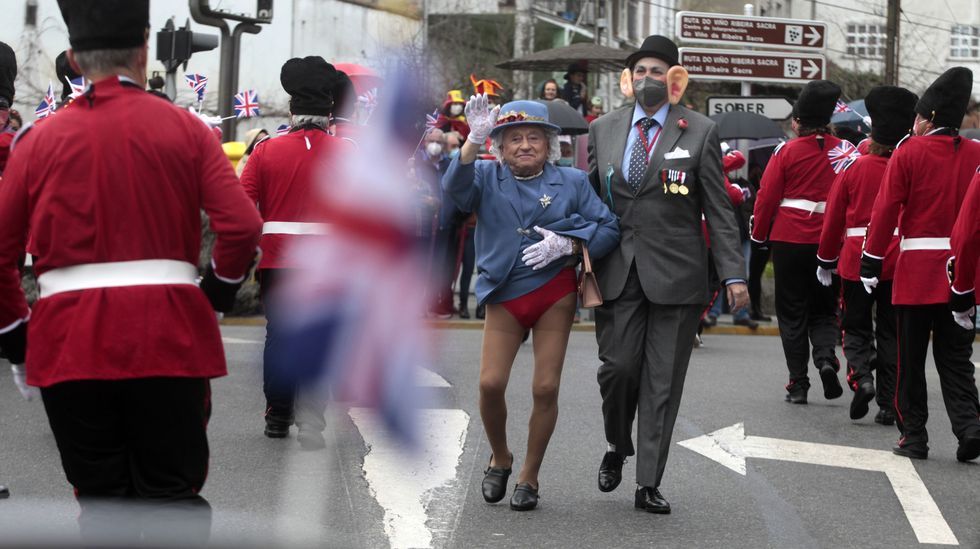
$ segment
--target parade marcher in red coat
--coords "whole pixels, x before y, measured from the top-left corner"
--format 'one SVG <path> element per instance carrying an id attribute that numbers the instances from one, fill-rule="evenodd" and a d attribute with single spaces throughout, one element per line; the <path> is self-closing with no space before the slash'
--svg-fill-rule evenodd
<path id="1" fill-rule="evenodd" d="M 341 77 L 334 67 L 319 56 L 290 59 L 283 65 L 280 76 L 281 85 L 290 96 L 291 129 L 288 134 L 258 143 L 241 177 L 241 183 L 252 202 L 257 204 L 264 222 L 261 241 L 262 259 L 258 266 L 258 276 L 267 320 L 264 359 L 264 390 L 266 398 L 265 435 L 271 438 L 285 438 L 294 419 L 299 427 L 299 439 L 304 448 L 317 449 L 325 447 L 322 432 L 325 426 L 321 401 L 305 395 L 301 403 L 315 409 L 309 413 L 295 414 L 297 389 L 296 365 L 282 363 L 280 343 L 281 320 L 275 313 L 278 309 L 269 305 L 279 283 L 289 270 L 297 267 L 296 258 L 290 255 L 290 248 L 306 237 L 325 234 L 326 228 L 315 205 L 319 203 L 317 183 L 322 179 L 329 181 L 340 157 L 354 145 L 327 132 L 334 103 L 332 91 Z"/>
<path id="2" fill-rule="evenodd" d="M 814 364 L 820 375 L 826 399 L 841 397 L 842 388 L 837 377 L 839 365 L 835 352 L 836 338 L 836 301 L 831 289 L 821 285 L 813 278 L 826 198 L 837 172 L 848 158 L 857 154 L 854 146 L 829 134 L 828 125 L 841 91 L 836 84 L 823 80 L 808 82 L 794 107 L 792 123 L 798 137 L 776 148 L 761 181 L 750 229 L 752 241 L 758 246 L 770 241 L 775 280 L 775 305 L 784 352 L 789 373 L 786 401 L 805 405 L 810 385 L 807 370 L 811 343 Z"/>
<path id="3" fill-rule="evenodd" d="M 962 462 L 980 456 L 980 407 L 971 359 L 974 331 L 964 329 L 953 320 L 948 309 L 949 288 L 946 272 L 947 261 L 951 257 L 950 236 L 956 217 L 980 160 L 980 143 L 959 137 L 957 129 L 965 113 L 972 88 L 973 76 L 971 70 L 955 66 L 933 82 L 916 104 L 914 134 L 899 145 L 888 164 L 881 189 L 874 205 L 862 256 L 860 278 L 867 287 L 873 288 L 883 276 L 883 261 L 892 242 L 893 231 L 898 225 L 901 238 L 892 291 L 898 327 L 898 362 L 895 399 L 898 426 L 902 434 L 894 453 L 911 458 L 926 459 L 929 450 L 926 423 L 928 414 L 925 362 L 931 334 L 933 353 L 952 430 L 959 441 L 957 457 Z"/>
<path id="4" fill-rule="evenodd" d="M 978 168 L 963 203 L 951 236 L 951 245 L 953 256 L 948 263 L 948 272 L 951 288 L 949 303 L 955 321 L 966 330 L 975 329 L 977 261 L 980 256 L 980 168 Z"/>
<path id="5" fill-rule="evenodd" d="M 16 132 L 10 127 L 9 118 L 14 96 L 14 83 L 17 73 L 16 57 L 12 49 L 6 43 L 0 42 L 0 176 L 2 176 L 8 159 L 10 147 Z"/>
<path id="6" fill-rule="evenodd" d="M 206 428 L 210 412 L 210 379 L 227 373 L 215 310 L 228 310 L 256 252 L 261 221 L 239 184 L 217 141 L 193 115 L 144 92 L 149 20 L 149 0 L 60 0 L 59 5 L 68 28 L 71 63 L 94 84 L 70 108 L 19 134 L 0 188 L 0 346 L 12 363 L 26 361 L 28 383 L 39 388 L 66 475 L 83 509 L 79 520 L 83 535 L 121 521 L 99 513 L 103 499 L 121 499 L 140 509 L 151 503 L 192 507 L 210 529 L 210 507 L 200 495 L 208 471 L 209 453 Z M 26 246 L 28 229 L 41 296 L 30 311 L 21 287 L 17 263 Z M 199 289 L 197 283 L 202 209 L 209 215 L 216 238 L 212 260 Z M 171 531 L 166 543 L 174 542 L 190 530 Z"/>
<path id="7" fill-rule="evenodd" d="M 843 350 L 848 363 L 847 382 L 854 393 L 850 409 L 850 419 L 859 419 L 867 415 L 869 402 L 874 398 L 880 408 L 874 422 L 887 425 L 894 424 L 894 385 L 897 351 L 895 318 L 891 297 L 895 263 L 898 252 L 898 237 L 893 237 L 886 254 L 880 284 L 870 295 L 864 288 L 859 276 L 861 249 L 874 202 L 878 194 L 889 158 L 897 144 L 909 133 L 914 120 L 917 95 L 903 88 L 890 86 L 880 86 L 871 90 L 865 100 L 872 122 L 872 137 L 867 146 L 869 153 L 847 163 L 835 180 L 828 197 L 818 253 L 817 279 L 824 287 L 832 284 L 832 271 L 837 270 L 841 278 L 843 303 L 841 321 L 843 336 Z"/>

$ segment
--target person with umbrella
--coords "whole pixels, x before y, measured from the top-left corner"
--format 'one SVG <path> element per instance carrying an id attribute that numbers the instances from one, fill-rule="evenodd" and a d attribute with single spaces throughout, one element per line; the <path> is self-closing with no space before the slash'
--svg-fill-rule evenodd
<path id="1" fill-rule="evenodd" d="M 587 64 L 581 62 L 577 62 L 570 65 L 564 77 L 566 82 L 561 91 L 561 98 L 566 101 L 569 105 L 583 116 L 587 114 L 586 107 L 588 100 L 588 95 L 587 86 L 585 81 L 587 76 L 588 70 Z"/>
<path id="2" fill-rule="evenodd" d="M 848 363 L 847 383 L 854 393 L 850 407 L 850 419 L 860 419 L 868 413 L 868 403 L 875 398 L 879 409 L 874 422 L 891 426 L 895 420 L 893 400 L 897 352 L 895 315 L 892 303 L 892 281 L 898 250 L 897 234 L 889 245 L 879 286 L 871 293 L 866 292 L 859 278 L 861 248 L 875 199 L 878 194 L 889 160 L 898 144 L 908 133 L 914 119 L 915 94 L 903 88 L 891 86 L 879 86 L 870 91 L 865 101 L 872 120 L 872 132 L 868 155 L 863 155 L 847 163 L 835 180 L 828 196 L 817 257 L 817 278 L 822 285 L 831 286 L 833 270 L 838 271 L 842 280 L 842 298 L 841 330 L 843 334 L 843 351 Z"/>
<path id="3" fill-rule="evenodd" d="M 620 84 L 636 101 L 594 120 L 589 129 L 589 175 L 593 186 L 620 219 L 621 244 L 593 266 L 604 302 L 595 312 L 600 364 L 598 375 L 607 448 L 598 471 L 598 489 L 604 492 L 615 490 L 622 480 L 622 467 L 627 456 L 637 454 L 635 508 L 666 515 L 672 509 L 659 490 L 701 312 L 709 296 L 706 244 L 701 231 L 702 212 L 707 221 L 719 277 L 726 283 L 729 302 L 736 311 L 747 305 L 745 271 L 733 210 L 723 182 L 721 152 L 716 125 L 711 120 L 678 104 L 686 84 L 686 71 L 679 66 L 677 45 L 663 35 L 646 37 L 640 50 L 628 56 Z M 634 417 L 638 421 L 636 451 L 631 440 Z"/>
<path id="4" fill-rule="evenodd" d="M 558 134 L 560 128 L 550 122 L 546 105 L 533 101 L 516 101 L 490 109 L 486 95 L 471 97 L 465 111 L 472 132 L 442 180 L 447 193 L 460 210 L 477 213 L 481 229 L 475 234 L 479 274 L 476 287 L 479 302 L 487 305 L 480 370 L 480 412 L 492 453 L 481 488 L 486 501 L 493 504 L 504 498 L 514 462 L 506 434 L 507 410 L 505 394 L 513 362 L 527 329 L 533 333 L 535 364 L 532 385 L 533 400 L 526 456 L 509 506 L 515 510 L 531 510 L 538 504 L 538 474 L 557 419 L 560 378 L 576 303 L 575 258 L 584 245 L 592 257 L 601 257 L 618 244 L 619 232 L 616 218 L 595 194 L 584 172 L 573 168 L 557 167 L 550 163 L 559 157 Z M 477 160 L 479 149 L 489 136 L 497 161 Z"/>
<path id="5" fill-rule="evenodd" d="M 817 266 L 817 254 L 827 195 L 836 175 L 850 159 L 858 154 L 854 146 L 830 134 L 829 122 L 841 92 L 839 86 L 824 79 L 807 83 L 793 108 L 792 127 L 799 136 L 776 147 L 762 178 L 750 224 L 751 239 L 755 246 L 770 244 L 775 278 L 775 305 L 784 354 L 789 374 L 785 401 L 805 405 L 810 384 L 807 373 L 811 343 L 813 361 L 821 379 L 826 400 L 838 398 L 843 392 L 837 373 L 840 367 L 835 352 L 837 338 L 836 301 L 831 289 L 820 284 L 814 277 Z"/>

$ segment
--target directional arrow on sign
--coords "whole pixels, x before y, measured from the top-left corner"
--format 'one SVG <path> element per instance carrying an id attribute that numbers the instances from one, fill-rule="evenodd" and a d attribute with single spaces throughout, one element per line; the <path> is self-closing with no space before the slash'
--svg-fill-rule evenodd
<path id="1" fill-rule="evenodd" d="M 807 26 L 808 32 L 804 34 L 804 38 L 806 38 L 809 40 L 808 45 L 812 46 L 816 44 L 820 40 L 821 36 L 818 29 L 812 26 Z"/>
<path id="2" fill-rule="evenodd" d="M 813 61 L 808 59 L 807 62 L 807 66 L 805 70 L 807 73 L 807 78 L 812 78 L 820 72 L 820 66 Z"/>
<path id="3" fill-rule="evenodd" d="M 910 460 L 885 451 L 745 435 L 743 424 L 739 423 L 705 435 L 677 443 L 707 457 L 742 475 L 746 475 L 746 458 L 768 459 L 879 472 L 885 473 L 919 542 L 958 546 L 958 542 Z"/>

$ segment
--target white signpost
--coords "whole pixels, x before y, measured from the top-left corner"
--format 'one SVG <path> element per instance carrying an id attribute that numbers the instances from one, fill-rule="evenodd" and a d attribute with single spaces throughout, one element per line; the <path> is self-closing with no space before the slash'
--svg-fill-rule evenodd
<path id="1" fill-rule="evenodd" d="M 737 96 L 714 96 L 707 99 L 707 116 L 731 112 L 750 112 L 764 116 L 773 120 L 785 120 L 790 117 L 792 110 L 792 105 L 786 97 L 776 96 L 753 96 L 749 97 Z"/>

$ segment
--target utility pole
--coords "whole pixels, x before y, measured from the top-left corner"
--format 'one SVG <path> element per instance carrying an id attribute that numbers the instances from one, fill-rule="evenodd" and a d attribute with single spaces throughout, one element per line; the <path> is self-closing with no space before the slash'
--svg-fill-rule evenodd
<path id="1" fill-rule="evenodd" d="M 887 10 L 886 33 L 885 74 L 885 84 L 890 85 L 898 85 L 899 36 L 899 16 L 901 9 L 900 4 L 900 0 L 888 0 Z"/>
<path id="2" fill-rule="evenodd" d="M 532 52 L 534 40 L 533 18 L 531 12 L 531 0 L 515 0 L 515 10 L 514 57 L 519 58 Z M 527 71 L 517 71 L 515 86 L 515 91 L 528 97 L 533 97 L 531 78 Z"/>

